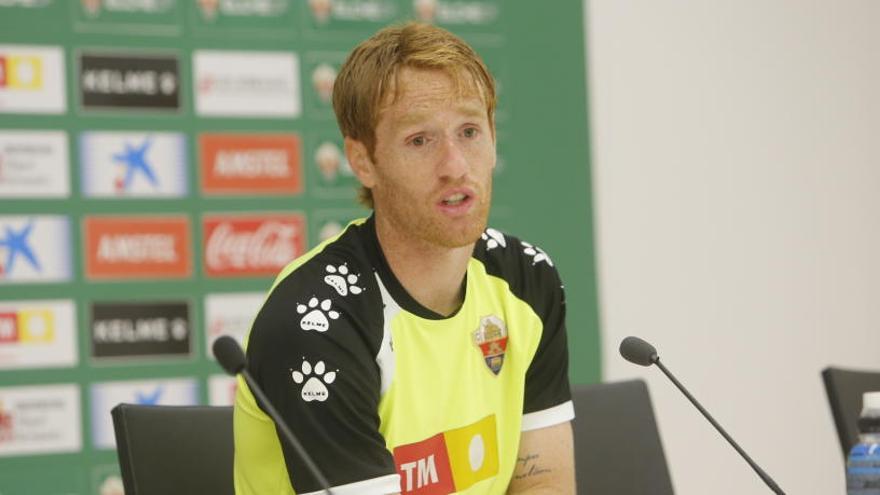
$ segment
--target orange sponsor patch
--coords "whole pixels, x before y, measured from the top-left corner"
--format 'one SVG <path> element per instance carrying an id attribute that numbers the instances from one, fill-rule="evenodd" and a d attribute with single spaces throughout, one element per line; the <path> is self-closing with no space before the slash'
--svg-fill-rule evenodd
<path id="1" fill-rule="evenodd" d="M 213 195 L 226 194 L 296 194 L 302 192 L 302 176 L 300 160 L 300 138 L 295 134 L 266 134 L 206 133 L 199 136 L 201 187 L 204 193 Z"/>
<path id="2" fill-rule="evenodd" d="M 160 278 L 186 278 L 192 275 L 190 224 L 188 217 L 182 216 L 90 216 L 83 220 L 85 244 L 86 276 L 93 279 Z"/>

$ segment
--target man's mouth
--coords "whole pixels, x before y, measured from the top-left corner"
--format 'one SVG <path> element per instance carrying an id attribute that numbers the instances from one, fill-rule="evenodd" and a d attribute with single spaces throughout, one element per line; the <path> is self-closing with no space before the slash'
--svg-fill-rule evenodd
<path id="1" fill-rule="evenodd" d="M 470 197 L 463 193 L 456 193 L 442 200 L 442 203 L 447 206 L 455 206 L 460 204 Z"/>

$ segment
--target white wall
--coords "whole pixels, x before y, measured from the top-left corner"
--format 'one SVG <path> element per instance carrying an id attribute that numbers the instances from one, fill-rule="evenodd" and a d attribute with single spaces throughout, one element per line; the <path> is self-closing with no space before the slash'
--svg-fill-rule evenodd
<path id="1" fill-rule="evenodd" d="M 880 369 L 880 4 L 875 0 L 586 0 L 585 4 L 605 380 L 645 376 L 650 386 L 677 494 L 769 494 L 751 470 L 656 369 L 639 368 L 622 360 L 616 350 L 621 338 L 634 333 L 657 345 L 664 362 L 789 494 L 844 494 L 843 463 L 819 374 L 827 364 Z"/>

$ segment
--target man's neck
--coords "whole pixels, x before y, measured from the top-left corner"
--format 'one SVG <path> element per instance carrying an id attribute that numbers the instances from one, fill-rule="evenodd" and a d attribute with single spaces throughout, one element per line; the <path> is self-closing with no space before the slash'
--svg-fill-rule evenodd
<path id="1" fill-rule="evenodd" d="M 474 244 L 456 248 L 447 248 L 401 235 L 392 225 L 382 221 L 376 217 L 376 232 L 380 246 L 391 270 L 405 290 L 421 305 L 434 312 L 444 316 L 452 315 L 461 306 L 464 296 L 463 283 L 468 263 L 473 251 Z"/>

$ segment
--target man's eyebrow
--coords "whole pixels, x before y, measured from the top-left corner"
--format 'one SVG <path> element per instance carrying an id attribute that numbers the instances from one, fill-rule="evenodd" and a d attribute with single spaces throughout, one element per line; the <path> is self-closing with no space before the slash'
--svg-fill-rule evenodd
<path id="1" fill-rule="evenodd" d="M 474 117 L 478 118 L 486 116 L 486 108 L 482 106 L 477 107 L 477 106 L 468 105 L 460 108 L 463 114 L 469 117 Z"/>
<path id="2" fill-rule="evenodd" d="M 421 111 L 409 111 L 403 115 L 394 119 L 397 126 L 407 126 L 417 124 L 426 120 L 432 116 L 433 112 Z M 482 106 L 468 105 L 462 105 L 457 108 L 465 117 L 474 118 L 483 118 L 486 114 L 486 110 Z"/>
<path id="3" fill-rule="evenodd" d="M 430 112 L 408 112 L 403 115 L 399 117 L 394 119 L 397 126 L 407 126 L 417 124 L 427 119 L 431 114 Z"/>

